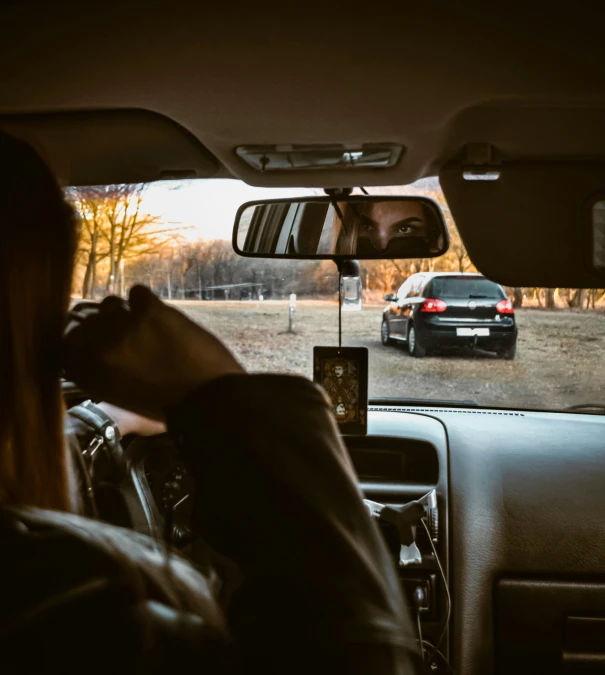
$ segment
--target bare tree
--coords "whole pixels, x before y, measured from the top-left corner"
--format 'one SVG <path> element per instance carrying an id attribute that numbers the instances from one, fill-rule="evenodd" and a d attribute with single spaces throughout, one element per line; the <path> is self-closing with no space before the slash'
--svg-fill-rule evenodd
<path id="1" fill-rule="evenodd" d="M 142 184 L 69 188 L 66 193 L 67 198 L 79 212 L 82 223 L 78 254 L 79 263 L 85 267 L 82 288 L 83 297 L 94 297 L 99 271 L 106 273 L 105 292 L 115 293 L 124 288 L 124 261 L 157 251 L 181 228 L 175 227 L 166 227 L 157 216 L 150 215 L 144 211 L 143 205 L 146 186 Z"/>
<path id="2" fill-rule="evenodd" d="M 83 187 L 79 188 L 67 188 L 66 197 L 78 212 L 81 226 L 79 231 L 78 260 L 85 268 L 82 289 L 82 297 L 87 298 L 93 296 L 96 285 L 97 264 L 105 258 L 106 254 L 99 253 L 99 242 L 100 234 L 104 224 L 102 188 L 94 187 Z"/>
<path id="3" fill-rule="evenodd" d="M 555 296 L 557 289 L 555 288 L 546 288 L 545 291 L 546 295 L 545 300 L 545 305 L 547 309 L 554 309 L 556 306 L 556 300 Z"/>
<path id="4" fill-rule="evenodd" d="M 596 308 L 596 304 L 605 296 L 605 289 L 589 289 L 588 293 L 587 302 L 587 309 L 591 308 L 594 309 Z"/>
<path id="5" fill-rule="evenodd" d="M 515 308 L 521 308 L 523 305 L 524 294 L 523 293 L 523 289 L 519 287 L 515 287 L 512 289 L 513 293 L 513 304 Z"/>

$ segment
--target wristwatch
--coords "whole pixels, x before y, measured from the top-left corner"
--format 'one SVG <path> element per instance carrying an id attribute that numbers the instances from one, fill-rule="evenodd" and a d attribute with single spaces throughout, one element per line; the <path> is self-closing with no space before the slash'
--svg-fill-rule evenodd
<path id="1" fill-rule="evenodd" d="M 85 487 L 86 499 L 86 510 L 89 515 L 97 516 L 94 499 L 95 485 L 103 482 L 120 483 L 125 467 L 123 451 L 120 443 L 122 438 L 120 431 L 114 420 L 90 400 L 88 400 L 67 410 L 66 428 L 65 432 L 75 455 L 75 460 Z"/>

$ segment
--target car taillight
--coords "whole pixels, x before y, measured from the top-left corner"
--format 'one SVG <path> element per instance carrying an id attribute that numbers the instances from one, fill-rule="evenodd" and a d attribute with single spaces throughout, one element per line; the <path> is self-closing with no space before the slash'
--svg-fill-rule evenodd
<path id="1" fill-rule="evenodd" d="M 498 313 L 503 314 L 514 314 L 514 308 L 513 303 L 509 300 L 500 300 L 496 305 L 496 309 Z"/>
<path id="2" fill-rule="evenodd" d="M 430 298 L 424 299 L 424 301 L 420 309 L 421 312 L 428 312 L 432 313 L 439 312 L 444 312 L 447 308 L 446 302 L 440 299 Z"/>

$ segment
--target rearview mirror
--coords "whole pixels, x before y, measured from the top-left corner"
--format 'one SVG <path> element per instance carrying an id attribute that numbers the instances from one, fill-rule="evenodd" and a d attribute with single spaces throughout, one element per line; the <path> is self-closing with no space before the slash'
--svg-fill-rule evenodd
<path id="1" fill-rule="evenodd" d="M 389 302 L 393 302 L 396 300 L 396 296 L 394 294 L 390 293 L 385 295 L 384 296 L 383 300 Z"/>
<path id="2" fill-rule="evenodd" d="M 307 259 L 373 259 L 428 258 L 439 256 L 447 251 L 449 244 L 447 228 L 439 206 L 431 199 L 423 197 L 350 196 L 337 198 L 325 197 L 290 200 L 268 200 L 245 203 L 237 212 L 233 236 L 233 247 L 240 255 L 252 257 Z"/>

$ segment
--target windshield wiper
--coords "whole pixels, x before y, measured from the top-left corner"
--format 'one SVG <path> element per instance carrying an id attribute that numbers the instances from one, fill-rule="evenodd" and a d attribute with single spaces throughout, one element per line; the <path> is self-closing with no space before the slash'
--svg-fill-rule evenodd
<path id="1" fill-rule="evenodd" d="M 468 297 L 472 299 L 485 299 L 489 297 L 490 296 L 479 294 L 469 294 L 469 296 Z"/>
<path id="2" fill-rule="evenodd" d="M 480 408 L 479 404 L 475 401 L 471 400 L 442 400 L 424 399 L 408 398 L 388 397 L 384 398 L 371 398 L 368 405 L 377 406 L 408 406 L 431 407 L 453 407 Z"/>
<path id="3" fill-rule="evenodd" d="M 601 404 L 593 403 L 585 403 L 567 407 L 562 410 L 569 412 L 576 412 L 590 414 L 605 415 L 605 405 Z"/>

